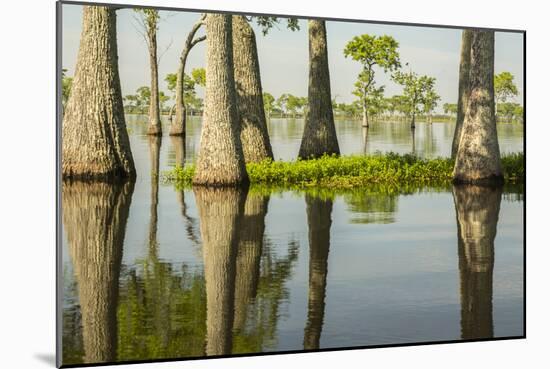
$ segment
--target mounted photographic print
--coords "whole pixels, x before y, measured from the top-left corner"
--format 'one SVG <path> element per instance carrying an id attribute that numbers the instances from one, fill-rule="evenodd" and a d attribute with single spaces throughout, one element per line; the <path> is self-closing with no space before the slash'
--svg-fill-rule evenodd
<path id="1" fill-rule="evenodd" d="M 58 367 L 158 361 L 519 338 L 525 338 L 525 152 L 525 31 L 316 18 L 290 15 L 249 14 L 64 1 L 58 3 Z"/>

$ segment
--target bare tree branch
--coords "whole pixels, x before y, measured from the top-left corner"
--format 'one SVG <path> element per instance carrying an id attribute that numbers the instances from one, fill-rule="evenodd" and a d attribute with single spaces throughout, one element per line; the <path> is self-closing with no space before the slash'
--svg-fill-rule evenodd
<path id="1" fill-rule="evenodd" d="M 171 39 L 167 46 L 160 52 L 157 59 L 157 63 L 161 64 L 160 63 L 160 62 L 165 53 L 169 50 L 173 43 L 173 39 Z"/>

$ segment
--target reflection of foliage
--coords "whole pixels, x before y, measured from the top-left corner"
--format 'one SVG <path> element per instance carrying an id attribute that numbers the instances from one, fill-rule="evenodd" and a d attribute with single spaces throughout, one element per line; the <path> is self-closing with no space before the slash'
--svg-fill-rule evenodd
<path id="1" fill-rule="evenodd" d="M 139 263 L 136 268 L 124 271 L 120 283 L 120 292 L 118 310 L 118 360 L 130 360 L 203 356 L 206 331 L 206 293 L 203 272 L 192 271 L 185 265 L 176 270 L 173 265 L 160 262 L 153 256 Z M 285 285 L 290 276 L 298 255 L 298 242 L 290 242 L 287 256 L 277 257 L 266 241 L 262 255 L 261 268 L 257 296 L 248 308 L 250 312 L 245 326 L 242 330 L 234 332 L 233 345 L 233 353 L 260 352 L 274 345 L 278 320 L 281 316 L 280 311 L 281 303 L 288 300 L 288 291 Z"/>
<path id="2" fill-rule="evenodd" d="M 132 269 L 124 273 L 121 282 L 118 311 L 119 330 L 118 345 L 118 360 L 129 360 L 184 357 L 189 356 L 204 356 L 204 339 L 206 331 L 206 297 L 203 273 L 192 271 L 184 264 L 179 271 L 174 270 L 171 264 L 159 262 L 156 258 L 150 258 L 140 263 L 137 269 Z"/>
<path id="3" fill-rule="evenodd" d="M 78 287 L 75 279 L 69 280 L 69 272 L 65 267 L 63 271 L 64 286 L 63 297 L 64 297 L 62 338 L 63 346 L 63 363 L 76 363 L 81 362 L 85 354 L 82 331 L 82 318 L 78 304 Z"/>
<path id="4" fill-rule="evenodd" d="M 275 346 L 276 342 L 276 332 L 278 321 L 281 315 L 279 311 L 282 302 L 288 301 L 289 295 L 288 291 L 285 285 L 287 280 L 291 277 L 293 267 L 298 257 L 298 250 L 299 246 L 297 241 L 290 241 L 288 247 L 288 254 L 284 257 L 277 257 L 271 249 L 269 242 L 265 239 L 263 247 L 260 276 L 257 294 L 254 302 L 250 304 L 247 322 L 244 328 L 240 331 L 236 331 L 233 340 L 233 353 L 240 353 L 261 352 L 266 350 Z"/>
<path id="5" fill-rule="evenodd" d="M 403 95 L 406 99 L 408 108 L 407 113 L 413 116 L 421 111 L 420 105 L 423 106 L 422 110 L 427 113 L 429 113 L 435 108 L 437 101 L 441 98 L 434 92 L 436 78 L 423 75 L 420 76 L 412 71 L 408 73 L 402 72 L 397 72 L 392 76 L 395 82 L 403 86 Z"/>
<path id="6" fill-rule="evenodd" d="M 397 208 L 398 197 L 393 195 L 389 195 L 381 193 L 373 193 L 367 190 L 352 191 L 343 196 L 351 212 L 356 213 L 356 216 L 351 219 L 351 223 L 367 224 L 372 223 L 379 223 L 383 224 L 395 222 L 395 215 Z"/>

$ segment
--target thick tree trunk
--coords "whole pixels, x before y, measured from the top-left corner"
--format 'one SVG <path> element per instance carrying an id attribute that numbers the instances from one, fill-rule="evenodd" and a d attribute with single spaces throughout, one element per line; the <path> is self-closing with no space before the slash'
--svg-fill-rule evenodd
<path id="1" fill-rule="evenodd" d="M 254 31 L 244 16 L 233 16 L 233 56 L 235 79 L 235 86 L 237 94 L 237 103 L 241 129 L 240 136 L 244 155 L 246 163 L 257 162 L 267 159 L 274 159 L 268 133 L 265 113 L 264 109 L 260 70 Z"/>
<path id="2" fill-rule="evenodd" d="M 204 269 L 206 284 L 207 306 L 207 319 L 206 356 L 231 354 L 232 342 L 232 331 L 234 315 L 234 298 L 238 239 L 246 197 L 246 189 L 238 188 L 211 188 L 199 186 L 194 188 L 195 195 L 200 221 L 200 227 L 203 246 Z"/>
<path id="3" fill-rule="evenodd" d="M 249 194 L 245 203 L 244 216 L 240 230 L 236 269 L 235 302 L 235 307 L 234 330 L 237 332 L 244 329 L 247 317 L 247 309 L 256 296 L 258 285 L 260 270 L 260 265 L 265 227 L 265 217 L 267 213 L 269 197 L 255 194 Z"/>
<path id="4" fill-rule="evenodd" d="M 158 75 L 157 39 L 156 32 L 156 27 L 150 27 L 147 31 L 151 79 L 151 85 L 150 90 L 151 90 L 149 110 L 149 122 L 148 135 L 162 135 L 162 130 L 160 117 L 159 98 Z"/>
<path id="5" fill-rule="evenodd" d="M 116 33 L 116 14 L 112 8 L 85 5 L 83 12 L 83 24 L 75 74 L 70 95 L 63 118 L 62 129 L 62 174 L 64 178 L 102 180 L 127 177 L 135 177 L 135 169 L 125 122 L 119 76 Z"/>
<path id="6" fill-rule="evenodd" d="M 340 153 L 334 122 L 332 107 L 328 57 L 326 31 L 324 21 L 316 20 L 309 20 L 309 77 L 308 98 L 309 110 L 307 115 L 299 153 L 299 158 L 304 159 L 316 158 L 326 154 L 330 155 L 334 154 L 339 155 Z"/>
<path id="7" fill-rule="evenodd" d="M 458 148 L 453 175 L 454 183 L 469 183 L 473 184 L 494 183 L 503 183 L 503 177 L 501 168 L 500 155 L 495 118 L 494 95 L 494 31 L 474 31 L 471 52 L 471 66 L 469 78 L 470 93 Z"/>
<path id="8" fill-rule="evenodd" d="M 462 33 L 462 37 L 459 72 L 459 81 L 458 98 L 456 124 L 452 144 L 451 158 L 455 158 L 457 152 L 466 110 L 468 105 L 468 97 L 470 93 L 469 83 L 469 79 L 471 56 L 471 50 L 473 31 L 471 30 L 464 30 Z"/>
<path id="9" fill-rule="evenodd" d="M 414 111 L 412 114 L 412 116 L 410 128 L 414 130 L 416 126 L 415 123 L 416 115 Z"/>
<path id="10" fill-rule="evenodd" d="M 231 15 L 215 14 L 208 14 L 206 19 L 207 37 L 207 54 L 205 110 L 202 127 L 200 148 L 193 183 L 197 185 L 220 186 L 233 186 L 250 182 L 245 167 L 244 155 L 241 144 L 239 119 L 236 104 L 236 96 L 234 80 L 233 65 L 232 22 Z"/>
<path id="11" fill-rule="evenodd" d="M 126 225 L 134 184 L 133 180 L 122 184 L 64 182 L 62 190 L 63 221 L 76 280 L 78 285 L 79 302 L 82 319 L 84 350 L 83 363 L 114 362 L 117 358 L 117 311 L 119 278 Z"/>
<path id="12" fill-rule="evenodd" d="M 203 16 L 193 26 L 186 39 L 184 47 L 180 56 L 180 62 L 178 67 L 176 85 L 176 101 L 175 105 L 176 115 L 176 119 L 172 122 L 169 135 L 179 136 L 180 135 L 185 138 L 186 116 L 186 108 L 184 98 L 184 86 L 185 68 L 188 55 L 192 48 L 198 43 L 204 41 L 206 37 L 204 36 L 194 39 L 196 33 L 203 24 L 205 17 Z"/>
<path id="13" fill-rule="evenodd" d="M 498 187 L 485 187 L 466 185 L 460 185 L 453 188 L 457 220 L 458 238 L 458 247 L 460 278 L 461 312 L 461 323 L 462 339 L 493 338 L 493 314 L 492 309 L 493 285 L 494 248 L 501 198 L 502 188 Z"/>
<path id="14" fill-rule="evenodd" d="M 324 318 L 326 287 L 326 281 L 328 270 L 328 259 L 330 243 L 330 230 L 331 226 L 332 200 L 326 200 L 306 195 L 306 211 L 308 220 L 309 238 L 309 284 L 308 305 L 307 324 L 304 331 L 304 349 L 319 349 L 320 340 Z"/>

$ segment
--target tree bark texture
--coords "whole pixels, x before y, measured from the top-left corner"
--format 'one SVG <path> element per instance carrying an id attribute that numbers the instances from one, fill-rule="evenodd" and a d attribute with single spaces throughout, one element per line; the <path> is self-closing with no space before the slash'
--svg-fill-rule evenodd
<path id="1" fill-rule="evenodd" d="M 332 200 L 326 200 L 306 195 L 306 209 L 308 221 L 309 237 L 309 283 L 308 306 L 307 322 L 304 333 L 304 349 L 318 349 L 319 347 L 324 317 L 326 288 L 326 282 L 328 270 L 328 259 L 330 243 L 330 230 L 331 226 Z"/>
<path id="2" fill-rule="evenodd" d="M 205 108 L 201 138 L 201 143 L 193 183 L 195 185 L 222 186 L 232 186 L 249 183 L 240 137 L 240 126 L 237 108 L 233 68 L 232 20 L 230 15 L 216 14 L 208 14 L 206 19 L 207 43 L 206 87 Z"/>
<path id="3" fill-rule="evenodd" d="M 330 155 L 334 154 L 339 155 L 340 153 L 334 122 L 332 106 L 328 57 L 325 22 L 318 20 L 309 20 L 309 77 L 308 98 L 309 110 L 306 118 L 304 130 L 298 157 L 302 159 L 318 158 L 325 154 Z"/>
<path id="4" fill-rule="evenodd" d="M 233 57 L 238 109 L 241 129 L 240 136 L 246 163 L 253 162 L 259 162 L 266 159 L 273 159 L 273 154 L 268 132 L 264 107 L 259 63 L 255 35 L 245 16 L 233 16 L 232 24 L 233 36 Z"/>
<path id="5" fill-rule="evenodd" d="M 232 342 L 232 333 L 234 314 L 234 298 L 237 254 L 239 230 L 242 224 L 242 218 L 247 189 L 238 188 L 215 188 L 198 186 L 194 188 L 200 222 L 201 237 L 203 242 L 204 269 L 206 284 L 207 308 L 207 319 L 206 356 L 231 354 Z"/>
<path id="6" fill-rule="evenodd" d="M 119 279 L 124 239 L 134 182 L 129 181 L 123 184 L 90 183 L 78 182 L 64 182 L 62 190 L 63 222 L 69 246 L 69 250 L 78 287 L 79 301 L 82 318 L 82 327 L 84 347 L 84 363 L 96 363 L 116 361 L 117 343 L 117 313 Z"/>
<path id="7" fill-rule="evenodd" d="M 88 180 L 108 180 L 116 178 L 135 177 L 135 168 L 125 122 L 119 76 L 116 33 L 116 15 L 114 10 L 106 7 L 84 6 L 82 31 L 74 78 L 70 95 L 63 118 L 62 129 L 62 174 L 64 178 Z"/>
<path id="8" fill-rule="evenodd" d="M 265 227 L 265 217 L 267 213 L 269 197 L 255 194 L 249 194 L 246 200 L 245 204 L 243 221 L 239 231 L 239 240 L 237 257 L 237 261 L 235 293 L 235 307 L 234 330 L 237 331 L 242 330 L 245 326 L 248 308 L 251 302 L 255 299 L 258 285 Z"/>
<path id="9" fill-rule="evenodd" d="M 502 190 L 500 187 L 486 187 L 467 185 L 458 185 L 453 188 L 457 220 L 461 307 L 461 333 L 463 339 L 493 338 L 493 314 L 492 309 L 494 253 L 494 240 L 496 236 Z"/>
<path id="10" fill-rule="evenodd" d="M 206 37 L 204 36 L 194 39 L 196 33 L 204 23 L 204 17 L 201 17 L 193 26 L 186 39 L 184 47 L 180 56 L 180 62 L 178 67 L 176 83 L 176 95 L 175 110 L 176 112 L 175 121 L 172 122 L 169 135 L 182 136 L 185 138 L 186 116 L 186 109 L 184 97 L 184 82 L 186 61 L 190 51 L 198 43 L 204 41 Z"/>
<path id="11" fill-rule="evenodd" d="M 469 81 L 471 50 L 473 31 L 471 30 L 464 30 L 462 33 L 462 37 L 460 58 L 459 75 L 459 83 L 458 98 L 456 122 L 452 145 L 451 158 L 455 159 L 457 151 L 463 124 L 465 113 L 467 109 L 468 97 L 470 93 Z"/>
<path id="12" fill-rule="evenodd" d="M 503 177 L 501 167 L 500 156 L 495 117 L 494 94 L 494 31 L 475 31 L 472 37 L 471 60 L 471 67 L 469 77 L 470 92 L 455 163 L 453 177 L 454 183 L 487 184 L 503 183 Z"/>
<path id="13" fill-rule="evenodd" d="M 149 110 L 149 122 L 148 135 L 162 135 L 162 129 L 160 116 L 159 99 L 158 74 L 157 40 L 157 34 L 156 25 L 154 26 L 149 25 L 147 31 L 149 58 L 150 62 L 151 84 L 150 90 L 151 90 Z"/>

